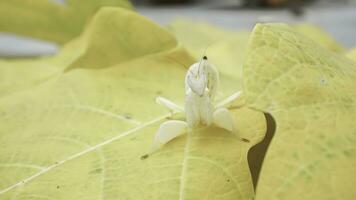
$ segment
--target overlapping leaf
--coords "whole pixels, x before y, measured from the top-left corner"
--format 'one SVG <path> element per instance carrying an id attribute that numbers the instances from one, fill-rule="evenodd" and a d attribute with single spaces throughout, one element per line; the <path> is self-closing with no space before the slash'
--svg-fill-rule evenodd
<path id="1" fill-rule="evenodd" d="M 258 199 L 353 199 L 356 194 L 352 186 L 356 184 L 356 180 L 354 167 L 356 163 L 356 153 L 355 149 L 356 133 L 355 121 L 356 117 L 356 65 L 348 59 L 325 50 L 317 44 L 285 25 L 273 24 L 259 25 L 255 27 L 252 34 L 244 69 L 244 88 L 248 105 L 253 108 L 271 113 L 276 122 L 277 129 L 266 156 L 261 171 L 256 193 Z"/>

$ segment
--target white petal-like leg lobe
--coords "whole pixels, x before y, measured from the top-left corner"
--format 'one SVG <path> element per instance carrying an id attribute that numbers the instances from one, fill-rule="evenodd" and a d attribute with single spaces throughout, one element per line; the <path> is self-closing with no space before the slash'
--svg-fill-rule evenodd
<path id="1" fill-rule="evenodd" d="M 155 151 L 165 144 L 172 140 L 173 139 L 187 132 L 188 128 L 188 126 L 187 122 L 182 121 L 178 120 L 170 120 L 161 124 L 158 130 L 154 139 L 153 145 L 151 149 L 151 153 Z"/>
<path id="2" fill-rule="evenodd" d="M 169 100 L 163 97 L 160 97 L 160 96 L 156 98 L 156 103 L 160 105 L 162 105 L 169 109 L 169 110 L 173 112 L 173 111 L 176 112 L 184 112 L 184 109 L 180 107 L 180 106 Z"/>
<path id="3" fill-rule="evenodd" d="M 186 92 L 185 103 L 185 108 L 186 120 L 188 124 L 189 127 L 192 128 L 198 125 L 200 121 L 200 114 L 199 109 L 200 99 L 199 95 L 196 94 L 190 90 L 188 90 L 187 94 Z"/>
<path id="4" fill-rule="evenodd" d="M 214 123 L 216 126 L 224 129 L 234 133 L 236 132 L 236 129 L 234 123 L 234 119 L 232 115 L 228 109 L 223 107 L 221 108 L 216 109 L 213 115 L 213 119 Z"/>

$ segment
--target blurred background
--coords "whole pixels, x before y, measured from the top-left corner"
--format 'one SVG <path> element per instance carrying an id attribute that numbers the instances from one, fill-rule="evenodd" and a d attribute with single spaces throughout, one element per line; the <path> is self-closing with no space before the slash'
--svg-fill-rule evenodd
<path id="1" fill-rule="evenodd" d="M 312 23 L 319 26 L 324 29 L 329 33 L 342 45 L 347 48 L 356 47 L 356 0 L 131 0 L 137 11 L 160 24 L 166 25 L 177 19 L 182 18 L 196 21 L 205 22 L 224 28 L 236 30 L 251 30 L 255 23 L 260 22 L 284 22 L 294 24 L 305 22 Z M 47 54 L 55 54 L 58 50 L 58 45 L 54 43 L 44 41 L 20 36 L 0 31 L 0 57 L 18 57 L 35 56 Z M 66 4 L 65 0 L 48 0 L 54 1 L 59 4 Z"/>

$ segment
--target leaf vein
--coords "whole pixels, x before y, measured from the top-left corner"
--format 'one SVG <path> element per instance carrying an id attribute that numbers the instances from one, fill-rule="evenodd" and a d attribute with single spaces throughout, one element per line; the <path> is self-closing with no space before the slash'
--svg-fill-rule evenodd
<path id="1" fill-rule="evenodd" d="M 27 183 L 44 174 L 45 174 L 53 169 L 58 167 L 62 165 L 67 162 L 82 156 L 86 154 L 94 151 L 104 146 L 122 138 L 148 126 L 160 121 L 171 115 L 171 113 L 162 116 L 154 119 L 143 124 L 132 129 L 122 133 L 108 140 L 102 142 L 96 145 L 90 147 L 80 152 L 70 156 L 67 158 L 57 162 L 47 167 L 46 167 L 37 173 L 34 174 L 20 181 L 15 184 L 4 189 L 0 190 L 0 194 L 6 193 L 7 192 L 18 187 Z"/>

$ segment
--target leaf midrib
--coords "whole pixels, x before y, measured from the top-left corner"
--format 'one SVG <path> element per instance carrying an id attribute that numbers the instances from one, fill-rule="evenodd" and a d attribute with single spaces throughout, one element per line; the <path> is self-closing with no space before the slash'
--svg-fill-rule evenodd
<path id="1" fill-rule="evenodd" d="M 190 137 L 191 133 L 188 132 L 187 134 L 185 147 L 184 148 L 184 152 L 182 165 L 182 169 L 180 179 L 179 197 L 179 200 L 184 200 L 185 198 L 184 187 L 185 189 L 185 179 L 184 179 L 186 176 L 188 160 L 188 156 L 190 147 L 191 140 Z"/>

